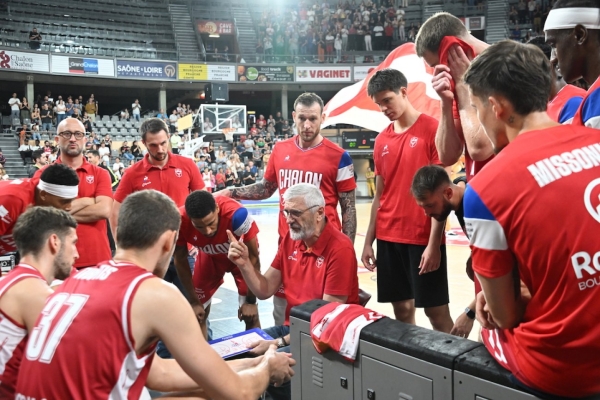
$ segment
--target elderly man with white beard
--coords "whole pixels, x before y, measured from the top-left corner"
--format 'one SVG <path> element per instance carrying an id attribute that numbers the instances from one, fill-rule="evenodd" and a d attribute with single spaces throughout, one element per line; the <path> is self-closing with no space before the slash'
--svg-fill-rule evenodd
<path id="1" fill-rule="evenodd" d="M 275 339 L 271 341 L 264 340 L 251 344 L 252 349 L 251 354 L 262 355 L 272 343 L 277 345 L 279 351 L 289 352 L 290 337 L 289 316 L 291 308 L 313 299 L 322 299 L 332 302 L 358 304 L 357 258 L 351 240 L 343 233 L 330 224 L 325 217 L 325 200 L 320 190 L 312 184 L 300 183 L 288 188 L 283 197 L 283 207 L 282 212 L 289 227 L 289 231 L 283 238 L 270 268 L 263 275 L 255 269 L 249 259 L 248 247 L 242 242 L 237 240 L 229 230 L 228 233 L 230 244 L 228 258 L 238 266 L 250 290 L 261 300 L 271 297 L 284 284 L 287 303 L 284 325 L 268 328 L 264 331 Z M 279 387 L 270 386 L 268 391 L 274 400 L 291 399 L 289 382 Z"/>

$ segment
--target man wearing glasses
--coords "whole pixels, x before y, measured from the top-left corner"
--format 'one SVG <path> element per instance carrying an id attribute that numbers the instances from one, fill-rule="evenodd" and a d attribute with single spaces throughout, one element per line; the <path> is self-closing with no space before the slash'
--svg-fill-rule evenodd
<path id="1" fill-rule="evenodd" d="M 79 188 L 78 197 L 72 203 L 70 213 L 78 223 L 77 228 L 77 235 L 80 239 L 77 243 L 79 258 L 73 266 L 78 269 L 93 266 L 112 257 L 107 235 L 107 218 L 109 217 L 113 201 L 110 176 L 107 171 L 88 162 L 83 153 L 85 145 L 85 129 L 82 123 L 74 118 L 66 118 L 58 125 L 56 138 L 60 151 L 60 155 L 56 161 L 57 164 L 65 164 L 76 172 L 79 178 Z M 34 176 L 38 177 L 44 169 L 40 169 Z"/>
<path id="2" fill-rule="evenodd" d="M 358 304 L 357 260 L 352 241 L 326 218 L 325 201 L 322 193 L 316 186 L 306 183 L 299 183 L 287 189 L 283 196 L 282 214 L 289 229 L 281 241 L 276 256 L 269 269 L 263 275 L 255 268 L 250 260 L 248 248 L 243 242 L 236 239 L 232 232 L 228 231 L 230 243 L 228 257 L 240 270 L 248 287 L 259 299 L 264 300 L 274 295 L 283 283 L 285 290 L 285 298 L 287 302 L 284 325 L 264 329 L 267 334 L 276 339 L 271 341 L 265 340 L 251 344 L 251 354 L 260 355 L 267 351 L 270 344 L 276 344 L 280 351 L 289 352 L 290 335 L 289 318 L 291 308 L 313 299 L 322 299 L 332 302 Z M 280 387 L 269 386 L 268 392 L 274 400 L 291 399 L 290 386 L 288 382 Z"/>

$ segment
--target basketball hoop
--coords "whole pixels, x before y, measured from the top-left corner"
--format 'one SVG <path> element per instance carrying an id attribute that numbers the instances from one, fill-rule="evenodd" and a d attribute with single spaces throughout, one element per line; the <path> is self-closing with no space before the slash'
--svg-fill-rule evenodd
<path id="1" fill-rule="evenodd" d="M 236 128 L 222 128 L 222 132 L 223 132 L 227 141 L 233 142 L 233 135 L 236 130 Z"/>

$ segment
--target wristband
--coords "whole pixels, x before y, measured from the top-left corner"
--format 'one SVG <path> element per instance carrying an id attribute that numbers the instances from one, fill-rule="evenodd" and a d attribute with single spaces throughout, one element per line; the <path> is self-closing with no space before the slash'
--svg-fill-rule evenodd
<path id="1" fill-rule="evenodd" d="M 476 316 L 474 311 L 468 307 L 465 309 L 465 313 L 469 319 L 474 320 Z"/>
<path id="2" fill-rule="evenodd" d="M 250 301 L 248 296 L 246 296 L 246 298 L 245 303 L 248 304 L 252 305 L 256 305 L 257 302 L 256 297 L 253 297 Z"/>

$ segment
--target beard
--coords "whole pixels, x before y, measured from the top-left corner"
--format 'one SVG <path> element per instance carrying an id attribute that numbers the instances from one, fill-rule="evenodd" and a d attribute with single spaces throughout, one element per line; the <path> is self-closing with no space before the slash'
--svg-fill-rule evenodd
<path id="1" fill-rule="evenodd" d="M 450 202 L 449 202 L 445 200 L 443 208 L 440 214 L 432 215 L 433 218 L 440 222 L 443 222 L 447 219 L 450 214 L 452 210 L 452 206 L 451 206 Z"/>
<path id="2" fill-rule="evenodd" d="M 290 236 L 293 240 L 304 240 L 310 237 L 314 234 L 316 228 L 312 227 L 304 227 L 298 226 L 296 230 L 292 229 L 293 224 L 289 226 Z"/>
<path id="3" fill-rule="evenodd" d="M 73 265 L 73 261 L 65 258 L 64 251 L 64 245 L 58 252 L 54 262 L 54 279 L 60 280 L 64 280 L 70 276 Z"/>
<path id="4" fill-rule="evenodd" d="M 83 148 L 78 145 L 76 149 L 71 149 L 70 150 L 69 145 L 62 147 L 60 147 L 61 154 L 65 154 L 71 157 L 76 157 L 83 153 Z"/>

